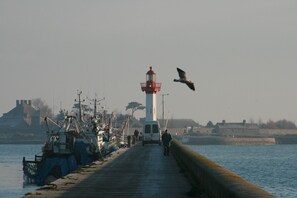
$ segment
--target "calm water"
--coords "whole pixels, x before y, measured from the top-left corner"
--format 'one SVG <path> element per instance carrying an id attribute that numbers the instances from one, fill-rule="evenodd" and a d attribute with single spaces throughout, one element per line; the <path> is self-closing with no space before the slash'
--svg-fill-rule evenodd
<path id="1" fill-rule="evenodd" d="M 194 150 L 221 165 L 227 169 L 239 175 L 246 180 L 257 185 L 273 194 L 277 197 L 282 198 L 297 198 L 297 145 L 246 145 L 242 146 L 230 145 L 211 145 L 195 146 L 191 145 L 190 147 Z M 29 159 L 33 159 L 35 154 L 40 153 L 42 145 L 0 145 L 0 198 L 21 198 L 25 193 L 34 191 L 37 187 L 33 185 L 29 186 L 23 186 L 22 157 L 24 156 Z"/>
<path id="2" fill-rule="evenodd" d="M 26 145 L 0 144 L 0 198 L 19 198 L 28 192 L 34 191 L 37 187 L 33 185 L 29 186 L 23 186 L 23 181 L 22 160 L 23 156 L 29 159 L 33 160 L 35 155 L 41 151 L 41 145 Z"/>
<path id="3" fill-rule="evenodd" d="M 208 145 L 198 146 L 190 145 L 189 147 L 213 161 L 244 178 L 245 180 L 257 185 L 279 198 L 297 198 L 297 145 L 224 145 Z"/>

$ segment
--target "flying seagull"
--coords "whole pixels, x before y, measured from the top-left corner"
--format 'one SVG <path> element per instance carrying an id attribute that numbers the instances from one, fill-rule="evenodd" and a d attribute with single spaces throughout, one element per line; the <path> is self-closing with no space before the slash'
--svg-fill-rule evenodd
<path id="1" fill-rule="evenodd" d="M 194 83 L 188 80 L 187 81 L 186 73 L 182 70 L 179 68 L 177 68 L 177 69 L 180 79 L 174 79 L 174 82 L 179 82 L 187 84 L 188 87 L 194 91 L 195 91 Z"/>

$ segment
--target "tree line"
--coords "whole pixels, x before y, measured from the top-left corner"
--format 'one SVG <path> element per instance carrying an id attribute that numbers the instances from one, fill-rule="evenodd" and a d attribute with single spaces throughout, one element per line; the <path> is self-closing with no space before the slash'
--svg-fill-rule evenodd
<path id="1" fill-rule="evenodd" d="M 259 123 L 259 127 L 263 129 L 295 129 L 297 128 L 294 122 L 286 120 L 287 119 L 282 119 L 284 120 L 280 120 L 273 122 L 275 121 L 270 120 L 266 123 Z"/>

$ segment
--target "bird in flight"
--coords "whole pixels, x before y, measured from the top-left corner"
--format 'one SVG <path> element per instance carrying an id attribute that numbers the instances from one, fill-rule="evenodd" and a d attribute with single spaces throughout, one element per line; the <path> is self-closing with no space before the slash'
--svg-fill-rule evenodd
<path id="1" fill-rule="evenodd" d="M 182 70 L 179 68 L 177 68 L 178 73 L 179 75 L 179 79 L 174 79 L 174 82 L 178 82 L 185 83 L 188 87 L 194 91 L 195 91 L 194 83 L 188 80 L 187 81 L 186 73 Z"/>

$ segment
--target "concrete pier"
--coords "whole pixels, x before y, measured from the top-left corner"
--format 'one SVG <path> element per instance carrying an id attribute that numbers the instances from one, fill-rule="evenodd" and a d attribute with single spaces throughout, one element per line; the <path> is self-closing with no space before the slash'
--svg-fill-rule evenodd
<path id="1" fill-rule="evenodd" d="M 141 144 L 137 144 L 131 147 L 117 151 L 103 161 L 97 161 L 88 167 L 83 168 L 60 179 L 47 186 L 45 186 L 35 192 L 27 194 L 24 198 L 64 197 L 133 197 L 131 198 L 152 197 L 161 198 L 165 197 L 176 198 L 196 197 L 205 198 L 209 197 L 226 198 L 273 198 L 274 196 L 257 186 L 252 184 L 201 155 L 193 151 L 188 147 L 173 139 L 171 146 L 171 156 L 164 156 L 162 146 L 155 144 L 142 146 Z"/>
<path id="2" fill-rule="evenodd" d="M 194 197 L 207 197 L 202 193 L 193 193 L 191 185 L 178 166 L 176 161 L 173 156 L 163 156 L 163 151 L 161 146 L 155 144 L 142 146 L 141 144 L 136 144 L 136 145 L 124 151 L 114 152 L 112 157 L 105 163 L 97 162 L 88 168 L 80 170 L 54 182 L 52 185 L 46 186 L 35 192 L 27 194 L 25 198 L 34 197 L 38 197 L 42 198 L 47 197 L 133 197 L 137 198 L 144 197 L 152 198 L 153 197 L 159 198 L 169 197 L 173 198 Z"/>

